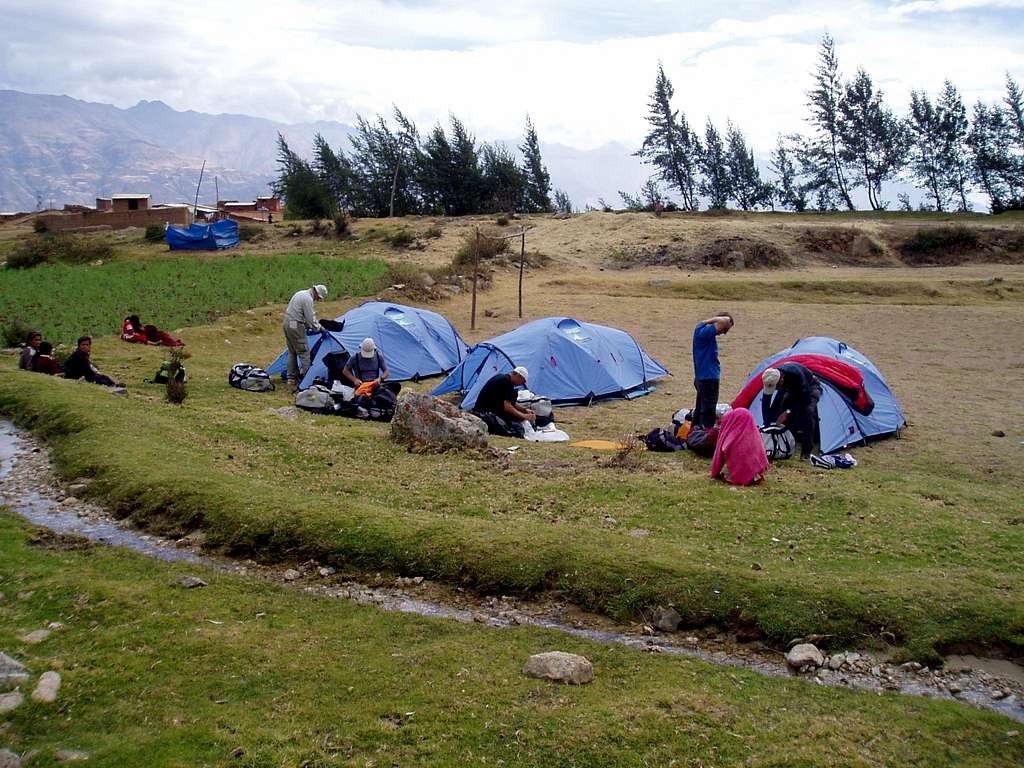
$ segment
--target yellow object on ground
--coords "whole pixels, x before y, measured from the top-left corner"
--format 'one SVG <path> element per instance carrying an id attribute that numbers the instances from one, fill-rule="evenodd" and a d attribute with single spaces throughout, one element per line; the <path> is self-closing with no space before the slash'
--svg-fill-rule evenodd
<path id="1" fill-rule="evenodd" d="M 592 440 L 587 440 L 577 441 L 569 443 L 569 447 L 575 447 L 586 448 L 594 450 L 609 451 L 613 451 L 622 450 L 625 446 L 621 443 L 605 440 L 596 439 Z"/>

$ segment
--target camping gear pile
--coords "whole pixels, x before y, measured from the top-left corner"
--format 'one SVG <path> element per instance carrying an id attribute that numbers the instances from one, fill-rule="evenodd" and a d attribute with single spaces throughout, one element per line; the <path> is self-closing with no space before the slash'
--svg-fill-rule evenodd
<path id="1" fill-rule="evenodd" d="M 230 386 L 249 392 L 262 392 L 271 391 L 276 388 L 265 370 L 247 363 L 236 363 L 230 370 L 228 376 L 228 382 Z"/>
<path id="2" fill-rule="evenodd" d="M 167 226 L 165 238 L 170 250 L 217 250 L 237 246 L 239 242 L 238 229 L 238 224 L 230 220 L 222 220 L 209 225 L 199 224 L 192 224 L 186 228 L 174 226 Z"/>
<path id="3" fill-rule="evenodd" d="M 297 407 L 310 412 L 326 415 L 334 415 L 374 421 L 390 422 L 394 416 L 400 384 L 386 382 L 375 386 L 369 382 L 356 390 L 336 382 L 331 388 L 317 383 L 295 393 L 294 403 Z"/>

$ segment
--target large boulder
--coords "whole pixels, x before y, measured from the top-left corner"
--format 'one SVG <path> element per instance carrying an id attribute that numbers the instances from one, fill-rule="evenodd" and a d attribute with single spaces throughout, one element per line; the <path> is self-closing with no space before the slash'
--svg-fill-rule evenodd
<path id="1" fill-rule="evenodd" d="M 530 656 L 523 670 L 523 674 L 528 677 L 562 682 L 579 685 L 591 682 L 594 677 L 593 667 L 590 661 L 583 656 L 559 651 L 553 651 Z"/>
<path id="2" fill-rule="evenodd" d="M 820 668 L 825 662 L 824 654 L 814 645 L 809 643 L 803 643 L 795 646 L 786 654 L 786 662 L 792 668 L 798 670 L 804 668 Z"/>
<path id="3" fill-rule="evenodd" d="M 652 618 L 653 626 L 658 630 L 664 632 L 675 632 L 682 622 L 682 616 L 672 607 L 660 608 L 655 611 Z"/>
<path id="4" fill-rule="evenodd" d="M 451 450 L 484 449 L 488 444 L 488 434 L 486 425 L 481 419 L 460 410 L 457 406 L 424 393 L 406 392 L 399 397 L 391 424 L 391 439 L 418 452 L 443 452 Z"/>

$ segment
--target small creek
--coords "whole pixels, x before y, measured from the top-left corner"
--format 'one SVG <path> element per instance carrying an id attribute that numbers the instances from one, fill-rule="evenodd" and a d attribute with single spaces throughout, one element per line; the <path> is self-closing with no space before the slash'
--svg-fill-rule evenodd
<path id="1" fill-rule="evenodd" d="M 781 654 L 757 645 L 742 645 L 721 637 L 684 636 L 684 632 L 655 634 L 651 627 L 621 627 L 600 616 L 582 613 L 562 604 L 545 604 L 506 598 L 480 598 L 465 594 L 455 594 L 421 579 L 398 579 L 392 586 L 370 586 L 349 581 L 339 584 L 318 575 L 315 563 L 298 570 L 264 566 L 201 554 L 179 542 L 131 530 L 108 515 L 102 507 L 74 496 L 87 488 L 85 483 L 64 484 L 52 474 L 48 453 L 31 435 L 0 419 L 0 503 L 32 523 L 59 534 L 76 535 L 93 542 L 124 548 L 167 562 L 182 562 L 248 576 L 259 576 L 287 583 L 311 593 L 345 599 L 390 611 L 486 625 L 497 628 L 524 625 L 547 628 L 592 641 L 617 644 L 641 651 L 687 656 L 718 665 L 741 667 L 772 677 L 793 677 Z M 865 652 L 837 655 L 837 669 L 826 667 L 798 677 L 814 684 L 878 691 L 889 691 L 964 702 L 994 710 L 1024 723 L 1024 669 L 1010 661 L 966 656 L 950 657 L 942 670 L 930 670 L 914 664 L 892 665 Z"/>

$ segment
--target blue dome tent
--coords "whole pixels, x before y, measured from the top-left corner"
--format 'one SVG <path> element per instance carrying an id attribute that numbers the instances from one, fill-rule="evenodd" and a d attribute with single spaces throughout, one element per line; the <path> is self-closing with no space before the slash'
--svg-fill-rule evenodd
<path id="1" fill-rule="evenodd" d="M 514 330 L 474 346 L 466 358 L 432 393 L 438 395 L 459 391 L 465 393 L 461 408 L 470 409 L 475 405 L 479 391 L 494 374 L 510 372 L 515 366 L 526 366 L 529 371 L 529 389 L 559 405 L 585 404 L 604 398 L 632 398 L 653 392 L 653 381 L 669 372 L 645 352 L 631 335 L 618 329 L 579 321 L 565 317 L 551 317 L 530 322 Z"/>
<path id="2" fill-rule="evenodd" d="M 745 382 L 745 388 L 754 380 L 759 378 L 764 370 L 784 358 L 805 355 L 819 355 L 853 366 L 862 374 L 864 390 L 873 402 L 873 408 L 867 416 L 855 407 L 847 396 L 822 376 L 817 376 L 823 392 L 818 407 L 821 453 L 829 453 L 869 439 L 897 433 L 906 423 L 900 406 L 878 368 L 866 357 L 843 342 L 827 337 L 809 337 L 796 341 L 792 346 L 765 359 L 755 368 Z M 761 403 L 762 392 L 758 390 L 749 407 L 759 426 L 763 423 Z"/>
<path id="3" fill-rule="evenodd" d="M 442 375 L 453 369 L 466 357 L 467 345 L 448 320 L 438 313 L 405 305 L 371 301 L 350 310 L 329 324 L 331 330 L 308 335 L 311 364 L 299 386 L 307 389 L 317 377 L 327 379 L 326 355 L 339 352 L 357 353 L 363 338 L 372 337 L 388 366 L 393 381 L 416 380 Z M 270 375 L 287 374 L 287 352 L 283 352 L 266 370 Z"/>

